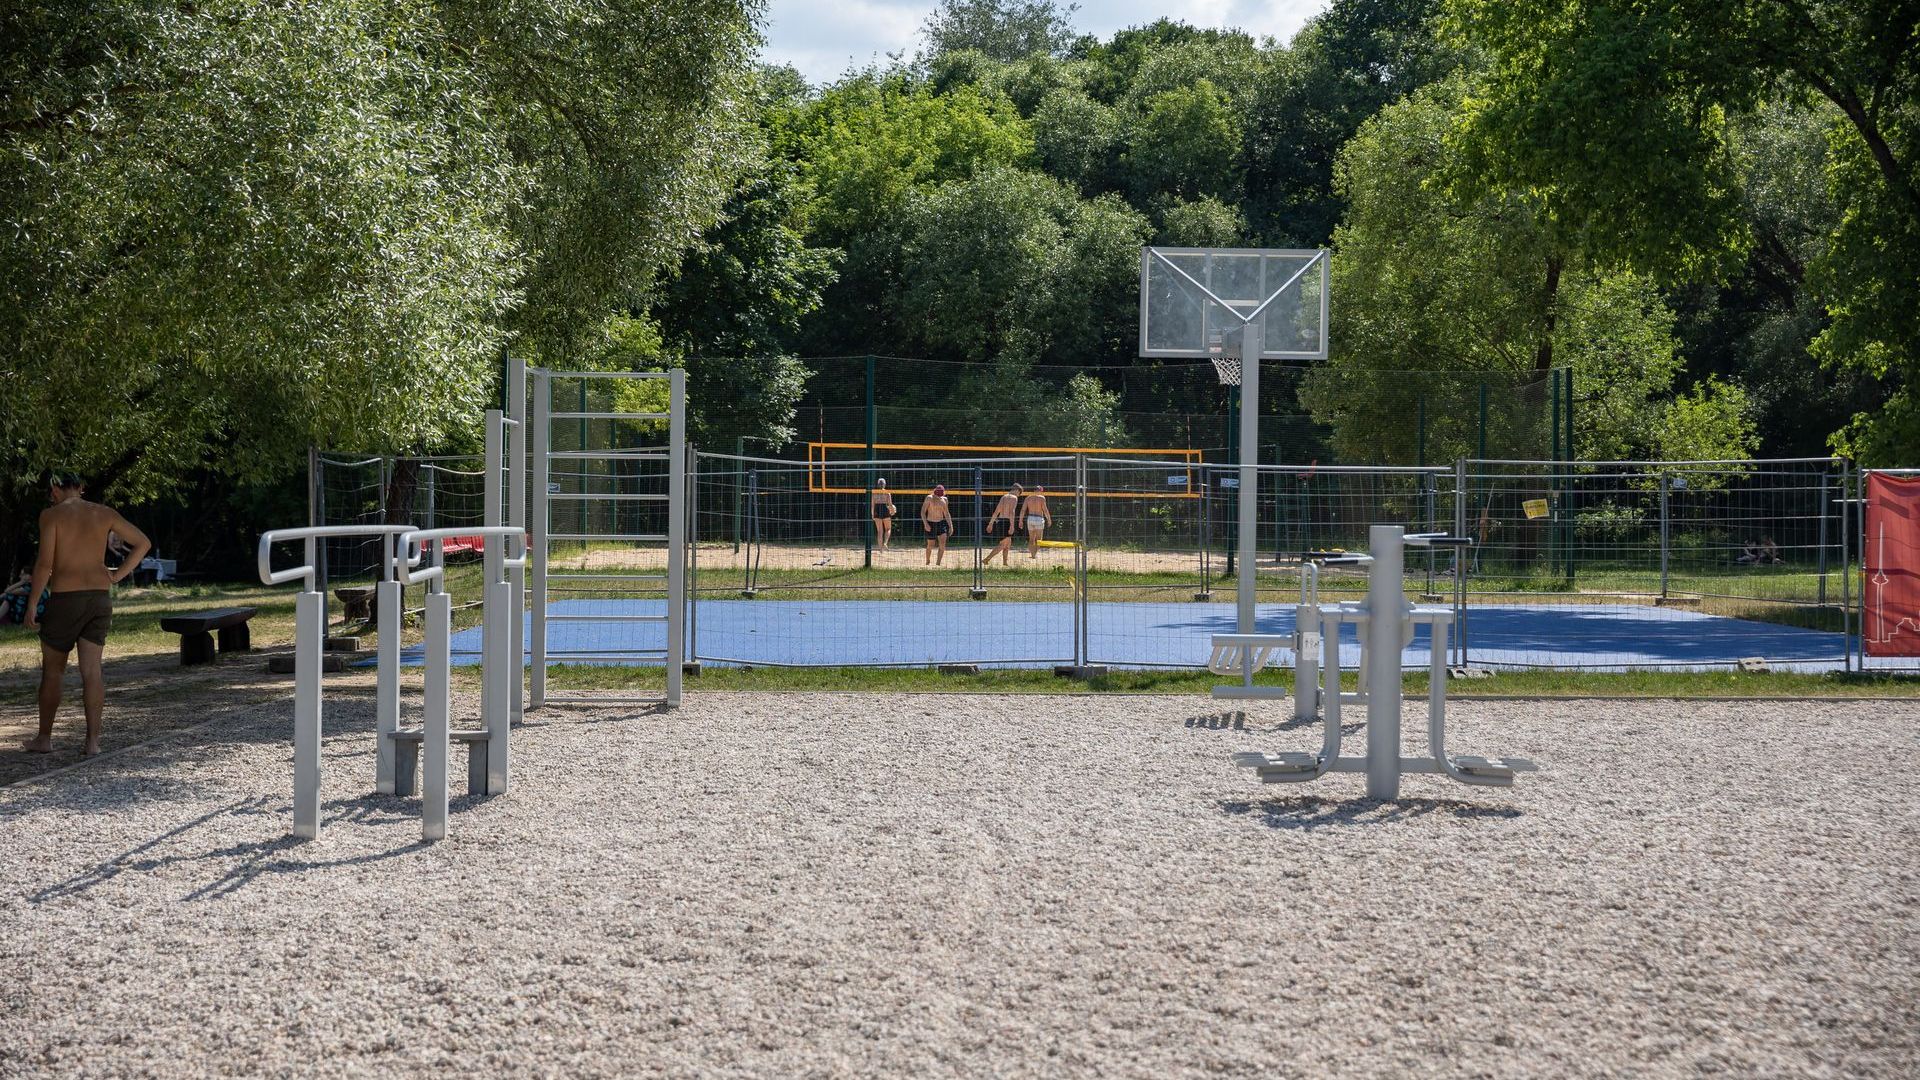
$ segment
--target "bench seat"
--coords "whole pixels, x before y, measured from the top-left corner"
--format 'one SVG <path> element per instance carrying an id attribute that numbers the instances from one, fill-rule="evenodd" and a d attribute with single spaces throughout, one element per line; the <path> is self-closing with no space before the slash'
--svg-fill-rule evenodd
<path id="1" fill-rule="evenodd" d="M 234 607 L 167 616 L 158 621 L 161 630 L 181 635 L 180 656 L 182 666 L 211 662 L 216 654 L 214 633 L 218 634 L 218 652 L 250 651 L 250 634 L 247 622 L 257 614 L 257 607 Z"/>

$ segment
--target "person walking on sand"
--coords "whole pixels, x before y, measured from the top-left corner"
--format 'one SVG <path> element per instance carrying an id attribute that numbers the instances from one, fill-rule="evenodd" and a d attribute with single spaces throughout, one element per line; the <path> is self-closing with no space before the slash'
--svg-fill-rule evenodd
<path id="1" fill-rule="evenodd" d="M 897 512 L 891 491 L 887 489 L 887 481 L 882 478 L 877 480 L 872 492 L 870 512 L 874 523 L 878 551 L 883 553 L 887 551 L 891 535 L 893 518 Z"/>
<path id="2" fill-rule="evenodd" d="M 1030 558 L 1036 558 L 1039 547 L 1051 520 L 1044 486 L 1036 485 L 1031 494 L 1027 496 L 1023 512 L 1029 541 Z"/>
<path id="3" fill-rule="evenodd" d="M 944 555 L 952 528 L 952 519 L 944 485 L 935 485 L 930 494 L 923 499 L 921 517 L 926 535 L 926 562 L 930 565 L 943 565 Z"/>
<path id="4" fill-rule="evenodd" d="M 985 557 L 983 565 L 990 565 L 995 556 L 1000 556 L 1004 568 L 1009 566 L 1010 551 L 1014 536 L 1020 529 L 1019 512 L 1023 490 L 1021 485 L 1014 483 L 1008 492 L 1000 496 L 987 524 L 987 535 L 989 539 L 997 539 L 996 547 Z"/>
<path id="5" fill-rule="evenodd" d="M 42 671 L 38 697 L 39 725 L 38 736 L 24 744 L 25 751 L 40 753 L 51 752 L 53 721 L 61 703 L 63 678 L 70 653 L 78 649 L 86 730 L 83 755 L 99 754 L 104 698 L 102 659 L 112 614 L 110 587 L 132 573 L 152 548 L 149 538 L 112 508 L 84 500 L 84 482 L 72 473 L 55 472 L 49 483 L 50 506 L 39 517 L 39 546 L 29 596 L 50 588 L 43 615 L 29 610 L 26 626 L 38 628 L 42 647 Z M 129 550 L 117 569 L 109 570 L 104 561 L 112 532 L 129 542 Z"/>

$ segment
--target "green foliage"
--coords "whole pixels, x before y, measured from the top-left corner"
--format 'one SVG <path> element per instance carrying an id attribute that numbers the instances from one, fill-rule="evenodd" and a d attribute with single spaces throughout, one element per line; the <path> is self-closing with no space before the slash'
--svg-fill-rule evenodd
<path id="1" fill-rule="evenodd" d="M 1120 140 L 1120 120 L 1117 110 L 1092 99 L 1077 89 L 1062 87 L 1049 92 L 1034 111 L 1031 120 L 1038 161 L 1048 174 L 1073 184 L 1083 192 L 1092 193 L 1106 186 L 1114 172 L 1116 149 Z"/>
<path id="2" fill-rule="evenodd" d="M 915 205 L 907 219 L 902 254 L 903 288 L 897 296 L 901 320 L 929 355 L 959 359 L 1011 355 L 1034 359 L 1060 354 L 1083 355 L 1112 348 L 1121 318 L 1136 302 L 1138 248 L 1147 233 L 1146 221 L 1114 197 L 1083 201 L 1058 181 L 1013 169 L 1002 169 L 935 190 Z"/>
<path id="3" fill-rule="evenodd" d="M 321 0 L 282 4 L 118 2 L 11 6 L 0 17 L 0 184 L 8 193 L 0 236 L 0 331 L 10 343 L 0 450 L 9 477 L 61 460 L 94 475 L 96 489 L 118 499 L 156 496 L 202 464 L 239 477 L 271 477 L 297 465 L 309 441 L 386 451 L 429 446 L 472 424 L 493 393 L 501 346 L 515 333 L 542 352 L 567 349 L 714 217 L 740 158 L 734 97 L 751 30 L 739 5 L 698 0 L 669 7 L 635 0 L 541 0 L 512 6 Z"/>
<path id="4" fill-rule="evenodd" d="M 1350 203 L 1347 219 L 1335 235 L 1333 352 L 1329 364 L 1308 374 L 1300 394 L 1317 419 L 1333 427 L 1333 443 L 1345 461 L 1404 462 L 1416 459 L 1417 425 L 1409 423 L 1427 399 L 1427 461 L 1478 453 L 1478 406 L 1457 394 L 1463 372 L 1481 372 L 1493 388 L 1546 378 L 1550 367 L 1571 367 L 1575 374 L 1581 456 L 1607 457 L 1643 444 L 1655 399 L 1666 391 L 1677 368 L 1670 314 L 1650 279 L 1581 263 L 1559 243 L 1533 198 L 1497 193 L 1462 200 L 1438 181 L 1452 162 L 1448 138 L 1465 82 L 1455 79 L 1432 86 L 1381 111 L 1344 150 L 1336 173 L 1339 193 Z M 1543 397 L 1493 397 L 1489 454 L 1550 444 L 1538 430 L 1550 411 Z"/>
<path id="5" fill-rule="evenodd" d="M 1226 95 L 1210 80 L 1202 78 L 1192 84 L 1163 91 L 1147 98 L 1131 127 L 1124 168 L 1136 200 L 1146 201 L 1163 194 L 1184 198 L 1209 197 L 1237 200 L 1240 192 L 1239 160 L 1241 151 L 1241 127 Z"/>
<path id="6" fill-rule="evenodd" d="M 1062 445 L 1073 447 L 1105 448 L 1125 445 L 1128 437 L 1124 424 L 1118 414 L 1119 395 L 1105 389 L 1097 379 L 1086 373 L 1072 375 L 1065 390 L 1042 401 L 1035 411 L 1039 431 Z"/>
<path id="7" fill-rule="evenodd" d="M 942 0 L 922 26 L 929 54 L 936 57 L 968 49 L 999 61 L 1017 61 L 1035 54 L 1061 53 L 1073 37 L 1071 17 L 1078 4 L 1061 7 L 1050 0 Z"/>
<path id="8" fill-rule="evenodd" d="M 1247 222 L 1238 208 L 1209 196 L 1191 202 L 1176 200 L 1166 207 L 1161 214 L 1161 227 L 1155 239 L 1155 244 L 1167 246 L 1223 247 L 1240 246 L 1247 231 Z"/>
<path id="9" fill-rule="evenodd" d="M 1664 404 L 1650 446 L 1660 460 L 1688 461 L 1743 460 L 1751 458 L 1757 446 L 1751 415 L 1753 409 L 1743 388 L 1710 377 Z M 1703 488 L 1704 481 L 1696 478 L 1689 483 L 1696 489 Z"/>
<path id="10" fill-rule="evenodd" d="M 1920 295 L 1920 191 L 1912 172 L 1920 127 L 1920 43 L 1913 4 L 1828 0 L 1662 0 L 1625 6 L 1605 0 L 1451 0 L 1452 26 L 1460 39 L 1483 51 L 1492 65 L 1456 136 L 1463 186 L 1539 190 L 1557 227 L 1595 258 L 1624 260 L 1675 281 L 1734 272 L 1750 247 L 1766 241 L 1746 218 L 1738 133 L 1742 120 L 1783 96 L 1819 97 L 1833 106 L 1826 180 L 1840 214 L 1825 251 L 1807 264 L 1807 279 L 1832 318 L 1811 348 L 1827 364 L 1885 382 L 1891 392 L 1884 408 L 1862 411 L 1834 443 L 1866 460 L 1902 460 L 1920 452 L 1920 405 L 1909 393 L 1920 370 L 1920 335 L 1912 315 Z"/>

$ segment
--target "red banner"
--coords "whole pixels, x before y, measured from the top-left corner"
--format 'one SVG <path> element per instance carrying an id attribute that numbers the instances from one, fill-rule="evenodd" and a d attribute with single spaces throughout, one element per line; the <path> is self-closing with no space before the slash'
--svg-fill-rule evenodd
<path id="1" fill-rule="evenodd" d="M 1863 638 L 1867 655 L 1883 657 L 1920 657 L 1920 477 L 1898 477 L 1868 472 L 1866 486 Z"/>

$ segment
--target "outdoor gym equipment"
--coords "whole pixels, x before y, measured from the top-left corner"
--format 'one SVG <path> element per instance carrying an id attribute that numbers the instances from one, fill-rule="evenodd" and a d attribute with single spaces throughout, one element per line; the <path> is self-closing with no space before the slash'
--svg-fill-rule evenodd
<path id="1" fill-rule="evenodd" d="M 1235 753 L 1234 764 L 1253 770 L 1264 783 L 1307 782 L 1331 772 L 1365 772 L 1369 798 L 1397 799 L 1402 773 L 1439 773 L 1465 785 L 1510 786 L 1516 773 L 1537 769 L 1529 759 L 1448 755 L 1445 742 L 1446 636 L 1455 616 L 1452 608 L 1409 606 L 1404 593 L 1404 550 L 1406 546 L 1467 546 L 1471 539 L 1433 534 L 1407 534 L 1400 526 L 1378 525 L 1370 527 L 1370 554 L 1325 560 L 1329 563 L 1367 566 L 1368 591 L 1365 603 L 1319 604 L 1312 574 L 1303 574 L 1303 602 L 1297 610 L 1296 636 L 1234 634 L 1214 636 L 1214 671 L 1240 670 L 1243 684 L 1214 687 L 1216 699 L 1280 698 L 1284 690 L 1251 685 L 1257 662 L 1272 658 L 1281 647 L 1292 646 L 1296 659 L 1295 716 L 1311 720 L 1317 708 L 1323 720 L 1323 742 L 1318 752 Z M 1401 655 L 1421 623 L 1431 629 L 1428 756 L 1403 756 L 1400 751 L 1402 706 Z M 1364 704 L 1367 711 L 1367 749 L 1363 757 L 1341 756 L 1343 704 Z M 1341 691 L 1340 627 L 1354 625 L 1362 643 L 1358 693 Z"/>

